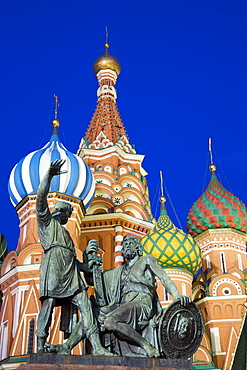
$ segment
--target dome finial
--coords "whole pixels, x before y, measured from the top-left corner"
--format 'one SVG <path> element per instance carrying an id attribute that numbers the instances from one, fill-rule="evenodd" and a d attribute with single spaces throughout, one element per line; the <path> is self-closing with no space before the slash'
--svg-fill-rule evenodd
<path id="1" fill-rule="evenodd" d="M 110 46 L 108 42 L 109 35 L 108 34 L 108 30 L 107 26 L 105 26 L 105 30 L 106 42 L 105 43 L 106 51 L 108 51 L 109 46 Z"/>
<path id="2" fill-rule="evenodd" d="M 209 147 L 210 161 L 209 169 L 211 172 L 215 172 L 216 171 L 216 167 L 214 163 L 213 164 L 212 148 L 212 140 L 213 139 L 209 138 L 208 143 Z"/>
<path id="3" fill-rule="evenodd" d="M 166 197 L 164 195 L 164 191 L 163 176 L 162 171 L 160 171 L 160 179 L 161 193 L 161 197 L 159 199 L 161 203 L 161 212 L 162 214 L 166 214 L 166 205 L 165 207 Z"/>
<path id="4" fill-rule="evenodd" d="M 54 127 L 53 132 L 53 134 L 57 134 L 57 129 L 60 125 L 60 123 L 58 119 L 58 108 L 60 105 L 58 99 L 58 95 L 57 97 L 54 93 L 55 104 L 54 113 L 54 118 L 52 122 L 52 126 Z"/>

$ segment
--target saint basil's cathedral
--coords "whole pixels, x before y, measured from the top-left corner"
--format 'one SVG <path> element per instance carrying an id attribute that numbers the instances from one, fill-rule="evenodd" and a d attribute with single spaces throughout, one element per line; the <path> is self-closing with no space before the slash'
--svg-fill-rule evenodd
<path id="1" fill-rule="evenodd" d="M 161 207 L 160 216 L 156 222 L 152 215 L 145 169 L 141 166 L 145 155 L 137 154 L 125 128 L 116 104 L 117 94 L 115 86 L 121 69 L 119 61 L 109 54 L 109 45 L 105 44 L 105 54 L 94 62 L 94 71 L 98 81 L 97 102 L 95 111 L 76 154 L 70 152 L 61 142 L 59 138 L 58 102 L 57 97 L 51 139 L 44 147 L 28 154 L 18 162 L 11 172 L 9 180 L 9 196 L 18 216 L 20 232 L 16 250 L 8 253 L 5 237 L 0 233 L 0 248 L 1 270 L 0 287 L 2 295 L 0 317 L 0 369 L 15 369 L 22 363 L 26 362 L 30 353 L 36 352 L 35 331 L 40 304 L 39 297 L 39 268 L 44 252 L 38 238 L 36 220 L 35 205 L 38 186 L 51 161 L 58 159 L 66 159 L 63 168 L 67 173 L 53 179 L 48 197 L 49 206 L 51 211 L 58 200 L 65 200 L 73 205 L 73 213 L 66 226 L 72 237 L 76 248 L 78 260 L 82 260 L 82 254 L 89 240 L 94 239 L 98 241 L 104 269 L 111 269 L 124 263 L 124 259 L 121 252 L 123 238 L 127 235 L 134 235 L 140 240 L 144 254 L 151 254 L 157 258 L 158 262 L 175 283 L 181 295 L 189 295 L 201 311 L 204 320 L 205 330 L 201 344 L 191 359 L 195 369 L 207 369 L 238 370 L 246 368 L 246 311 L 247 291 L 246 228 L 247 218 L 245 205 L 234 195 L 223 187 L 217 178 L 216 165 L 210 163 L 211 179 L 205 191 L 192 206 L 187 217 L 187 234 L 176 227 L 171 220 L 166 210 L 164 196 L 160 197 Z M 64 339 L 60 326 L 60 308 L 55 307 L 48 342 L 55 344 L 62 343 Z M 157 293 L 164 309 L 172 302 L 172 298 L 157 280 Z M 73 350 L 73 354 L 85 354 L 85 343 L 79 343 Z M 93 294 L 93 289 L 89 287 L 89 294 Z"/>

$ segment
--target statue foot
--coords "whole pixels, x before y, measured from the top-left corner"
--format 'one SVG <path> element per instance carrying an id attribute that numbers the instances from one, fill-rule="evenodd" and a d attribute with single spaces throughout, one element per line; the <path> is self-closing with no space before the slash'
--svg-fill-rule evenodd
<path id="1" fill-rule="evenodd" d="M 44 354 L 45 353 L 44 349 L 38 349 L 36 353 L 39 354 Z"/>
<path id="2" fill-rule="evenodd" d="M 45 343 L 45 339 L 41 338 L 38 337 L 37 340 L 37 352 L 38 354 L 42 354 L 46 351 L 44 349 Z"/>
<path id="3" fill-rule="evenodd" d="M 71 354 L 71 351 L 69 347 L 64 344 L 62 345 L 55 345 L 47 343 L 46 343 L 44 347 L 45 351 L 45 352 L 59 354 Z"/>
<path id="4" fill-rule="evenodd" d="M 158 358 L 160 355 L 159 350 L 154 347 L 150 345 L 146 345 L 148 346 L 144 346 L 146 347 L 144 348 L 147 353 L 149 358 Z"/>
<path id="5" fill-rule="evenodd" d="M 103 347 L 100 348 L 96 350 L 95 351 L 93 354 L 95 356 L 116 356 L 116 355 L 110 352 L 106 349 Z"/>

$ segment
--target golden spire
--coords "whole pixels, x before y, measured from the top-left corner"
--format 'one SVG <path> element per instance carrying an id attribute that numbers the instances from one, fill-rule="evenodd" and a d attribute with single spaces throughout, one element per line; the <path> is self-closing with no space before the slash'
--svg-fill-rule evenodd
<path id="1" fill-rule="evenodd" d="M 60 123 L 58 119 L 58 108 L 60 105 L 58 99 L 58 95 L 57 97 L 54 93 L 55 105 L 54 114 L 54 118 L 52 122 L 52 126 L 55 127 L 59 127 L 60 125 Z"/>
<path id="2" fill-rule="evenodd" d="M 212 172 L 216 171 L 216 167 L 213 162 L 212 149 L 212 140 L 210 137 L 208 143 L 209 147 L 210 161 L 209 170 Z"/>
<path id="3" fill-rule="evenodd" d="M 163 175 L 161 170 L 160 172 L 160 176 L 161 192 L 161 197 L 159 199 L 161 203 L 165 203 L 166 201 L 166 199 L 164 195 L 164 190 L 163 179 Z"/>
<path id="4" fill-rule="evenodd" d="M 108 50 L 109 46 L 110 46 L 108 42 L 108 37 L 109 37 L 108 33 L 108 29 L 106 25 L 105 27 L 105 31 L 106 37 L 105 47 L 108 48 L 105 50 Z"/>
<path id="5" fill-rule="evenodd" d="M 166 197 L 164 195 L 164 188 L 163 175 L 161 170 L 160 173 L 160 177 L 161 193 L 161 197 L 159 199 L 161 203 L 161 207 L 160 212 L 161 210 L 161 215 L 167 215 L 166 207 L 165 202 L 166 204 Z"/>

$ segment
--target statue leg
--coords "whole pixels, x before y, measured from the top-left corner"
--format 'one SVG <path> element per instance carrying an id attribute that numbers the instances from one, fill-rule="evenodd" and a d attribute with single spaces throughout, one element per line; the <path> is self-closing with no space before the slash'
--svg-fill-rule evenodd
<path id="1" fill-rule="evenodd" d="M 42 353 L 44 352 L 44 348 L 45 342 L 49 334 L 49 330 L 51 323 L 53 310 L 55 306 L 56 299 L 54 298 L 46 298 L 42 303 L 37 322 L 37 329 L 36 333 L 37 339 L 37 351 L 38 353 Z"/>
<path id="2" fill-rule="evenodd" d="M 80 320 L 74 327 L 67 341 L 63 344 L 55 345 L 48 343 L 46 343 L 44 347 L 46 352 L 60 354 L 71 354 L 71 350 L 82 340 L 83 340 L 85 336 L 83 332 L 82 325 L 82 321 Z"/>
<path id="3" fill-rule="evenodd" d="M 106 355 L 108 356 L 113 354 L 106 350 L 101 344 L 99 336 L 99 332 L 97 324 L 95 318 L 94 318 L 90 300 L 89 300 L 85 289 L 83 291 L 74 296 L 71 301 L 75 306 L 77 306 L 81 313 L 82 330 L 85 334 L 85 335 L 89 340 L 92 346 L 94 356 L 95 355 Z"/>
<path id="4" fill-rule="evenodd" d="M 45 349 L 46 351 L 51 353 L 66 354 L 70 354 L 72 349 L 86 336 L 89 340 L 92 346 L 94 355 L 114 355 L 108 351 L 102 346 L 100 341 L 98 327 L 94 318 L 92 310 L 91 303 L 87 295 L 86 290 L 82 291 L 71 298 L 71 302 L 80 310 L 81 314 L 81 319 L 76 325 L 73 329 L 71 334 L 68 339 L 64 344 L 60 345 L 46 344 Z"/>
<path id="5" fill-rule="evenodd" d="M 130 311 L 128 308 L 129 303 L 125 305 L 120 307 L 114 311 L 105 319 L 104 323 L 105 327 L 108 331 L 113 332 L 122 336 L 128 341 L 134 342 L 142 348 L 147 352 L 148 357 L 159 357 L 159 351 L 149 343 L 134 329 L 128 324 L 124 322 L 125 318 L 129 317 Z"/>

